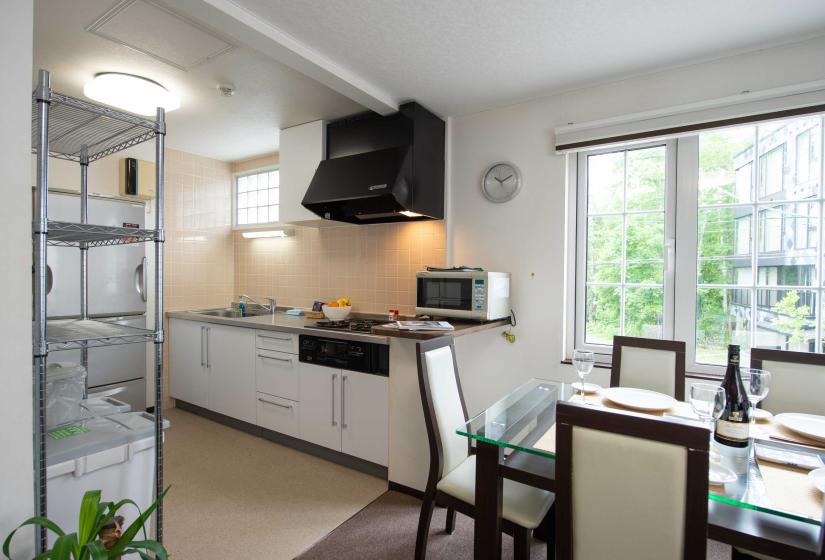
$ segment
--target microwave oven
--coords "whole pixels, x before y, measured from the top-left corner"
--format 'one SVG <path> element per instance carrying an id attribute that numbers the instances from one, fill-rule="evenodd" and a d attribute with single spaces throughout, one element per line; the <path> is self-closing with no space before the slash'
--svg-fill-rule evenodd
<path id="1" fill-rule="evenodd" d="M 416 273 L 416 314 L 487 321 L 509 317 L 511 312 L 510 301 L 510 274 L 501 272 L 471 271 L 422 271 Z"/>

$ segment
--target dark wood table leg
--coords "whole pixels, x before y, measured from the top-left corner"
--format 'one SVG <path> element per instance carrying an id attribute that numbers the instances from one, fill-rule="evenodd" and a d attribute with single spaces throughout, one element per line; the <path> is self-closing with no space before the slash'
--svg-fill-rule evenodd
<path id="1" fill-rule="evenodd" d="M 503 479 L 499 475 L 499 466 L 503 458 L 502 448 L 479 440 L 477 445 L 476 460 L 476 483 L 474 543 L 474 559 L 479 560 L 501 560 L 501 524 Z"/>

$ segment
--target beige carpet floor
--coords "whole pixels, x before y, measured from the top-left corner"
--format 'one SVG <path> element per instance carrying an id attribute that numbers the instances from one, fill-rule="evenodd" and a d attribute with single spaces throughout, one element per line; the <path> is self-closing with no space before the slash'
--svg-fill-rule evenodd
<path id="1" fill-rule="evenodd" d="M 166 413 L 172 427 L 166 432 L 165 459 L 165 482 L 172 485 L 165 507 L 165 543 L 173 560 L 265 559 L 270 560 L 291 559 L 312 545 L 386 491 L 386 481 L 355 471 L 230 428 L 181 410 L 171 409 Z"/>
<path id="2" fill-rule="evenodd" d="M 361 511 L 322 540 L 299 556 L 297 560 L 364 560 L 413 559 L 420 501 L 407 495 L 389 491 Z M 444 531 L 446 510 L 438 507 L 433 516 L 427 553 L 427 560 L 472 560 L 473 520 L 458 513 L 455 532 L 449 536 Z M 708 560 L 730 560 L 730 548 L 714 541 L 708 541 Z M 546 544 L 534 539 L 530 559 L 537 560 L 546 560 Z M 512 538 L 503 535 L 502 558 L 506 560 L 513 557 Z"/>

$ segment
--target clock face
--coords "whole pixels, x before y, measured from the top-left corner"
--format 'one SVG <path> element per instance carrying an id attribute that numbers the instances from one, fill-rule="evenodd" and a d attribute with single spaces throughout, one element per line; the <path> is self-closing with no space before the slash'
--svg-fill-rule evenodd
<path id="1" fill-rule="evenodd" d="M 512 164 L 503 162 L 494 164 L 487 169 L 482 178 L 482 191 L 485 197 L 490 201 L 499 203 L 508 201 L 515 197 L 521 189 L 522 181 L 520 171 Z"/>

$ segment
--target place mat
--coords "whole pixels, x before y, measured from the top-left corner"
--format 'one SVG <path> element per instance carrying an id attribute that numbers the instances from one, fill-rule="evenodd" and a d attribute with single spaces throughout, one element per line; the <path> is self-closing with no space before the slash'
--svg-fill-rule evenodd
<path id="1" fill-rule="evenodd" d="M 555 454 L 556 448 L 556 424 L 554 423 L 533 445 L 534 448 L 547 452 Z"/>
<path id="2" fill-rule="evenodd" d="M 772 507 L 800 515 L 821 520 L 823 511 L 823 493 L 816 489 L 807 475 L 808 471 L 760 460 L 758 462 L 768 500 Z"/>

